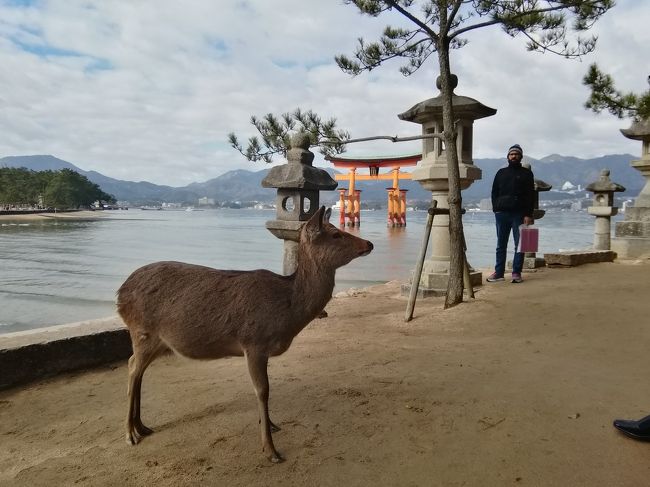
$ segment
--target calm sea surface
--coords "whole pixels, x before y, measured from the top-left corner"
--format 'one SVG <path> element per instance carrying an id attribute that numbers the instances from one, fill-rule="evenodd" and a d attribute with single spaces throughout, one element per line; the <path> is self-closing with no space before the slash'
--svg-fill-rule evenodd
<path id="1" fill-rule="evenodd" d="M 274 219 L 274 211 L 241 210 L 169 211 L 147 211 L 133 209 L 107 212 L 100 220 L 76 221 L 0 222 L 0 334 L 10 332 L 110 316 L 116 313 L 114 302 L 116 290 L 131 272 L 142 265 L 159 260 L 176 260 L 226 269 L 251 269 L 264 268 L 281 272 L 282 243 L 265 229 L 265 221 Z M 422 241 L 426 211 L 408 212 L 408 226 L 404 228 L 386 228 L 384 211 L 362 211 L 362 226 L 354 232 L 374 243 L 375 249 L 369 256 L 357 259 L 337 272 L 337 290 L 364 286 L 395 279 L 406 280 L 414 267 Z M 592 245 L 594 218 L 583 212 L 550 212 L 536 223 L 540 229 L 540 252 L 588 248 Z M 491 212 L 467 213 L 465 220 L 469 264 L 479 269 L 493 266 L 495 241 L 494 218 Z M 337 220 L 339 214 L 335 210 L 332 220 Z"/>

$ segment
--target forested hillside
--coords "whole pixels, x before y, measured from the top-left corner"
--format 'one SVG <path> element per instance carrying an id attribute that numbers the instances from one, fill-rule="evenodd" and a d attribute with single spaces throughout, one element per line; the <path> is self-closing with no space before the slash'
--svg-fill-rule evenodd
<path id="1" fill-rule="evenodd" d="M 91 182 L 84 176 L 70 169 L 34 171 L 26 168 L 5 168 L 0 168 L 0 208 L 7 209 L 14 207 L 50 207 L 62 209 L 85 207 L 89 206 L 98 200 L 105 202 L 114 202 L 115 198 L 101 190 L 97 184 Z"/>

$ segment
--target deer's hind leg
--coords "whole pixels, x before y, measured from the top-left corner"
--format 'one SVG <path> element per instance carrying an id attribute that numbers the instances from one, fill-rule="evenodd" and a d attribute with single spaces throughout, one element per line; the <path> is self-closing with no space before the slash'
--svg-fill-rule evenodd
<path id="1" fill-rule="evenodd" d="M 133 355 L 129 358 L 128 365 L 129 374 L 127 396 L 128 394 L 128 411 L 126 421 L 126 440 L 128 444 L 134 445 L 140 442 L 143 437 L 154 432 L 142 423 L 140 414 L 141 406 L 141 387 L 143 375 L 146 369 L 156 357 L 162 354 L 167 348 L 159 338 L 151 336 L 147 334 L 142 334 L 138 336 L 132 336 Z"/>

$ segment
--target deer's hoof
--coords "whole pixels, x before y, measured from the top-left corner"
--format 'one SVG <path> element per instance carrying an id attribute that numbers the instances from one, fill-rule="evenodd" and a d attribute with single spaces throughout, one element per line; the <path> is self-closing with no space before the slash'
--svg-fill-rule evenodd
<path id="1" fill-rule="evenodd" d="M 278 452 L 274 452 L 266 458 L 270 459 L 268 460 L 271 462 L 275 464 L 281 463 L 285 461 L 285 460 Z"/>
<path id="2" fill-rule="evenodd" d="M 141 423 L 135 426 L 135 430 L 138 436 L 142 437 L 147 436 L 153 433 L 154 431 Z"/>
<path id="3" fill-rule="evenodd" d="M 135 433 L 134 431 L 131 431 L 126 433 L 126 443 L 133 446 L 139 443 L 140 439 Z"/>
<path id="4" fill-rule="evenodd" d="M 126 440 L 127 444 L 134 445 L 138 444 L 144 437 L 153 433 L 153 430 L 145 426 L 141 423 L 137 424 L 137 423 L 131 426 L 127 431 L 126 436 Z"/>

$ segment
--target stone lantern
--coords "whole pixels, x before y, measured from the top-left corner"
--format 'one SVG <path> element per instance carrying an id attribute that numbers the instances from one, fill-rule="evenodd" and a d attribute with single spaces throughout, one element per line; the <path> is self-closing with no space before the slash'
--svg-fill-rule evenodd
<path id="1" fill-rule="evenodd" d="M 473 145 L 473 124 L 475 120 L 494 115 L 496 110 L 486 106 L 474 99 L 452 93 L 452 101 L 458 135 L 456 142 L 459 164 L 461 189 L 466 189 L 476 180 L 481 178 L 481 169 L 474 165 L 472 153 Z M 449 216 L 442 213 L 434 218 L 431 235 L 431 256 L 424 262 L 422 275 L 419 286 L 422 296 L 446 294 L 449 275 L 450 255 Z M 448 199 L 449 193 L 448 171 L 444 141 L 438 138 L 424 138 L 423 143 L 423 155 L 421 163 L 412 173 L 412 179 L 416 180 L 426 189 L 432 192 L 432 200 L 437 200 L 437 209 L 449 209 Z M 413 122 L 422 125 L 422 135 L 443 134 L 443 98 L 441 94 L 436 97 L 421 102 L 397 116 L 402 120 Z M 479 286 L 483 283 L 481 273 L 471 270 L 470 279 L 473 286 Z M 458 81 L 456 76 L 452 74 L 451 87 L 455 89 Z M 441 89 L 440 76 L 435 84 Z"/>
<path id="2" fill-rule="evenodd" d="M 633 123 L 629 129 L 620 130 L 626 138 L 642 141 L 642 155 L 640 160 L 632 161 L 631 166 L 640 171 L 645 180 L 645 185 L 635 200 L 633 206 L 627 206 L 625 213 L 625 221 L 616 223 L 615 236 L 612 240 L 611 246 L 618 256 L 624 258 L 650 258 L 650 119 L 645 120 Z"/>
<path id="3" fill-rule="evenodd" d="M 542 219 L 546 211 L 539 208 L 539 193 L 549 191 L 552 189 L 552 185 L 536 178 L 534 181 L 535 196 L 533 214 L 533 219 L 536 221 Z M 537 257 L 536 252 L 526 252 L 524 255 L 523 269 L 534 269 L 544 267 L 546 264 L 544 257 Z M 532 170 L 530 163 L 523 163 L 522 166 Z M 510 260 L 509 264 L 509 268 L 512 268 L 512 263 Z"/>
<path id="4" fill-rule="evenodd" d="M 262 181 L 262 186 L 266 188 L 277 188 L 276 205 L 276 220 L 266 221 L 266 228 L 275 236 L 284 240 L 283 275 L 293 274 L 297 265 L 297 251 L 300 227 L 319 209 L 319 190 L 334 190 L 338 184 L 326 171 L 312 166 L 314 155 L 309 149 L 310 143 L 309 135 L 305 133 L 298 133 L 291 138 L 291 147 L 287 152 L 287 164 L 273 167 Z"/>
<path id="5" fill-rule="evenodd" d="M 610 180 L 610 171 L 607 169 L 602 169 L 599 180 L 588 185 L 585 190 L 593 193 L 593 206 L 588 207 L 588 213 L 596 217 L 593 248 L 595 250 L 610 250 L 611 232 L 611 217 L 617 214 L 618 208 L 614 206 L 614 192 L 626 191 L 624 187 Z"/>

